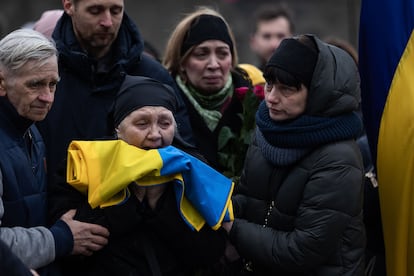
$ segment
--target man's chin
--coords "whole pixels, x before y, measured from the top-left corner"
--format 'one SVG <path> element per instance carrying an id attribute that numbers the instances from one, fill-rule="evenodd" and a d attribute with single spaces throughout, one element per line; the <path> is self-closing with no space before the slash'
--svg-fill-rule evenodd
<path id="1" fill-rule="evenodd" d="M 94 37 L 93 46 L 96 48 L 103 48 L 107 47 L 111 45 L 115 39 L 114 35 L 98 35 Z"/>
<path id="2" fill-rule="evenodd" d="M 100 40 L 102 41 L 97 42 L 92 45 L 95 50 L 99 50 L 100 51 L 106 49 L 110 47 L 113 41 L 112 40 L 110 41 L 106 41 Z"/>

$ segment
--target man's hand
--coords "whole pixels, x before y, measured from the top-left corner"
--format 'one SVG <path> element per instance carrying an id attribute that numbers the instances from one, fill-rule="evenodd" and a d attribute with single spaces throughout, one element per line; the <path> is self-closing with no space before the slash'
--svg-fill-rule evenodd
<path id="1" fill-rule="evenodd" d="M 76 212 L 76 210 L 72 209 L 65 213 L 61 218 L 69 227 L 72 233 L 74 241 L 74 245 L 72 253 L 73 255 L 79 254 L 88 256 L 92 255 L 92 253 L 101 249 L 108 243 L 109 232 L 106 228 L 96 224 L 87 223 L 78 221 L 73 219 Z"/>

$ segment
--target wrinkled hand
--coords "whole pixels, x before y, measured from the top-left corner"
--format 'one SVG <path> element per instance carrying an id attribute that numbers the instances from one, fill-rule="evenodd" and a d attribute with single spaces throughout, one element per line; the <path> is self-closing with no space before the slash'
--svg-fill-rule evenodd
<path id="1" fill-rule="evenodd" d="M 96 224 L 87 223 L 78 221 L 73 219 L 76 212 L 76 210 L 72 209 L 65 213 L 61 218 L 69 227 L 72 233 L 74 241 L 74 244 L 72 252 L 73 255 L 79 254 L 88 256 L 92 255 L 92 253 L 101 249 L 108 243 L 109 232 L 106 228 Z"/>

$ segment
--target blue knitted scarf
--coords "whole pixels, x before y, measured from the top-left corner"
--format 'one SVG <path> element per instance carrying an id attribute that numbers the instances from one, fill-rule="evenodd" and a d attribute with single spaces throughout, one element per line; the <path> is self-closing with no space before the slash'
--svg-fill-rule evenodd
<path id="1" fill-rule="evenodd" d="M 264 101 L 262 101 L 256 114 L 256 121 L 257 125 L 256 136 L 257 141 L 262 152 L 266 159 L 276 165 L 286 165 L 294 163 L 300 159 L 310 151 L 318 146 L 338 141 L 350 139 L 355 139 L 362 132 L 362 122 L 359 116 L 354 112 L 339 116 L 333 117 L 318 117 L 303 115 L 293 120 L 278 122 L 271 119 L 269 115 L 269 111 Z"/>

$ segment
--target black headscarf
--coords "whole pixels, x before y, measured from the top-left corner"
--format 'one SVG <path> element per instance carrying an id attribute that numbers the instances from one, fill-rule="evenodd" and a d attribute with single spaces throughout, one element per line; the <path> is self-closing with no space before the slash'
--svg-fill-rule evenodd
<path id="1" fill-rule="evenodd" d="M 111 115 L 113 122 L 113 128 L 119 125 L 120 122 L 133 111 L 145 106 L 161 106 L 166 108 L 174 114 L 177 109 L 177 100 L 173 88 L 156 80 L 150 78 L 138 76 L 131 76 L 127 75 L 115 99 L 115 101 Z"/>
<path id="2" fill-rule="evenodd" d="M 207 40 L 219 40 L 224 42 L 229 45 L 230 49 L 233 54 L 233 43 L 226 24 L 221 17 L 208 14 L 203 14 L 198 17 L 194 19 L 191 25 L 184 38 L 183 43 L 181 47 L 181 55 L 184 55 L 192 46 L 197 45 Z"/>

